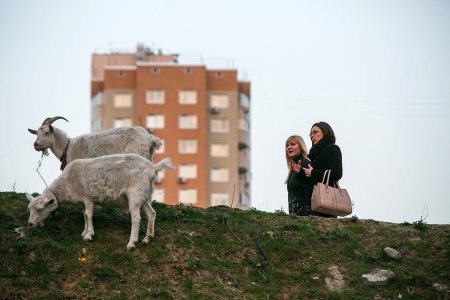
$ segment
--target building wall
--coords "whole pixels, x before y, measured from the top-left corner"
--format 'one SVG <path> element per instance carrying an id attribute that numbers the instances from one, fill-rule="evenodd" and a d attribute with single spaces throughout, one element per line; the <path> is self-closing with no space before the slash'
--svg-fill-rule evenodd
<path id="1" fill-rule="evenodd" d="M 209 70 L 203 65 L 178 65 L 176 61 L 177 55 L 162 56 L 145 54 L 142 46 L 136 54 L 121 54 L 93 55 L 91 91 L 92 100 L 91 119 L 93 131 L 111 128 L 130 118 L 133 125 L 138 125 L 152 129 L 153 133 L 164 141 L 164 152 L 155 155 L 156 161 L 169 156 L 176 166 L 177 170 L 164 172 L 164 178 L 155 183 L 155 190 L 164 192 L 164 201 L 169 204 L 178 204 L 180 190 L 197 189 L 197 202 L 192 205 L 203 207 L 220 204 L 247 209 L 251 203 L 240 203 L 243 194 L 250 198 L 250 132 L 241 130 L 242 119 L 246 119 L 250 125 L 249 109 L 242 105 L 242 98 L 246 97 L 248 105 L 250 94 L 250 82 L 238 82 L 236 70 Z M 180 166 L 186 164 L 197 164 L 197 176 L 193 179 L 180 180 L 179 175 Z M 197 140 L 197 152 L 192 154 L 179 154 L 179 143 L 181 139 Z M 193 115 L 197 116 L 197 127 L 193 129 L 179 129 L 180 116 Z M 213 143 L 228 144 L 228 157 L 211 157 L 211 147 Z M 211 132 L 211 121 L 216 119 L 229 120 L 229 132 Z M 164 104 L 147 104 L 147 91 L 164 91 Z M 179 104 L 180 91 L 195 91 L 197 96 L 196 104 Z M 149 115 L 164 115 L 164 128 L 153 128 L 147 123 Z M 214 110 L 210 103 L 215 96 L 228 97 L 228 107 Z M 221 168 L 228 169 L 228 182 L 213 182 L 212 177 L 216 178 Z M 224 201 L 223 194 L 227 195 Z"/>
<path id="2" fill-rule="evenodd" d="M 212 157 L 209 150 L 209 159 L 210 173 L 213 168 L 227 168 L 229 173 L 229 182 L 211 182 L 210 185 L 209 199 L 211 199 L 211 193 L 228 193 L 228 203 L 223 203 L 226 205 L 236 204 L 238 201 L 239 192 L 238 179 L 238 150 L 237 143 L 238 135 L 237 104 L 237 93 L 234 91 L 217 90 L 215 91 L 209 91 L 209 100 L 216 95 L 224 95 L 228 97 L 229 101 L 229 108 L 222 108 L 217 112 L 211 113 L 211 103 L 209 103 L 209 113 L 210 120 L 208 123 L 210 134 L 209 144 L 217 143 L 229 145 L 229 157 L 219 157 L 221 158 Z M 210 125 L 212 119 L 229 120 L 229 132 L 225 133 L 212 133 Z"/>
<path id="3" fill-rule="evenodd" d="M 210 143 L 229 144 L 229 156 L 221 158 L 213 158 L 210 153 L 209 159 L 210 171 L 214 168 L 224 168 L 228 169 L 229 178 L 229 182 L 210 182 L 210 190 L 209 197 L 211 202 L 213 194 L 227 194 L 227 202 L 222 204 L 229 206 L 238 202 L 239 198 L 239 189 L 237 168 L 238 166 L 238 149 L 236 144 L 238 127 L 237 112 L 238 107 L 237 104 L 238 99 L 237 88 L 237 72 L 234 70 L 208 70 L 207 75 L 208 84 L 210 120 L 218 119 L 225 120 L 229 120 L 229 132 L 225 133 L 211 133 Z M 211 111 L 212 107 L 211 98 L 217 95 L 223 95 L 228 97 L 228 102 L 229 106 L 226 108 L 220 108 L 213 113 Z M 210 203 L 213 205 L 218 203 Z"/>
<path id="4" fill-rule="evenodd" d="M 169 156 L 179 169 L 181 164 L 197 164 L 197 179 L 187 179 L 185 183 L 178 183 L 178 170 L 171 172 L 165 172 L 165 178 L 157 185 L 157 189 L 164 189 L 165 201 L 169 204 L 177 204 L 179 199 L 179 189 L 197 189 L 197 206 L 204 207 L 208 205 L 207 199 L 208 169 L 205 160 L 207 156 L 207 146 L 208 132 L 206 126 L 207 120 L 205 67 L 190 67 L 190 73 L 185 72 L 188 67 L 174 66 L 163 66 L 139 65 L 137 72 L 137 114 L 138 124 L 145 127 L 150 127 L 146 123 L 147 114 L 164 114 L 165 124 L 164 129 L 154 129 L 153 133 L 164 140 L 165 146 L 165 152 L 154 156 L 156 160 Z M 192 139 L 197 140 L 197 154 L 179 154 L 179 139 Z M 146 90 L 163 90 L 165 94 L 165 104 L 146 104 Z M 197 115 L 197 129 L 179 129 L 179 119 L 181 115 Z M 197 103 L 193 105 L 179 104 L 179 92 L 188 90 L 197 92 Z"/>
<path id="5" fill-rule="evenodd" d="M 104 71 L 107 66 L 135 66 L 135 54 L 93 54 L 91 67 L 92 77 L 94 79 L 104 79 Z"/>

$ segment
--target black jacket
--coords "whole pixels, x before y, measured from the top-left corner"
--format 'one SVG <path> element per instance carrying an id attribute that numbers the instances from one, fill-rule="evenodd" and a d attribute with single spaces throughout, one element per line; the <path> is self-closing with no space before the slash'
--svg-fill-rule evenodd
<path id="1" fill-rule="evenodd" d="M 292 199 L 296 197 L 299 197 L 304 198 L 306 189 L 309 189 L 311 185 L 310 180 L 305 174 L 303 170 L 303 168 L 299 173 L 291 172 L 287 182 L 288 198 L 288 199 Z"/>
<path id="2" fill-rule="evenodd" d="M 312 163 L 313 170 L 311 174 L 311 184 L 314 185 L 322 181 L 324 174 L 326 170 L 331 170 L 329 185 L 333 186 L 335 182 L 342 178 L 343 171 L 342 164 L 342 154 L 339 146 L 335 145 L 334 140 L 329 137 L 325 137 L 311 148 L 310 152 L 308 156 Z"/>
<path id="3" fill-rule="evenodd" d="M 306 176 L 302 168 L 298 174 L 292 171 L 288 178 L 287 182 L 289 213 L 292 214 L 304 215 L 308 215 L 312 214 L 310 207 L 310 203 L 311 197 L 310 195 L 312 190 L 311 179 Z M 301 157 L 297 157 L 293 159 L 296 164 Z M 305 164 L 303 158 L 302 160 L 302 165 Z"/>

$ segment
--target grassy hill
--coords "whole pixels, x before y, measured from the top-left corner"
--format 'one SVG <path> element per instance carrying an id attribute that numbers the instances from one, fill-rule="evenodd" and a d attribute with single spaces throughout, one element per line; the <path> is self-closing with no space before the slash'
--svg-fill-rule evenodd
<path id="1" fill-rule="evenodd" d="M 101 298 L 116 299 L 361 299 L 447 299 L 450 295 L 445 291 L 439 291 L 432 287 L 433 283 L 448 284 L 450 280 L 450 225 L 430 225 L 420 220 L 411 224 L 395 224 L 352 218 L 329 219 L 291 216 L 281 213 L 268 213 L 255 210 L 244 211 L 222 207 L 204 209 L 182 206 L 170 206 L 154 203 L 157 214 L 155 237 L 149 244 L 140 244 L 133 252 L 126 249 L 130 231 L 130 217 L 123 210 L 96 207 L 94 215 L 95 239 L 91 242 L 84 242 L 80 235 L 84 226 L 81 206 L 63 203 L 46 222 L 45 227 L 26 230 L 22 239 L 14 228 L 25 226 L 28 218 L 26 195 L 4 191 L 0 196 L 0 299 L 96 299 Z M 376 268 L 389 269 L 396 274 L 395 280 L 385 285 L 366 285 L 360 277 Z M 340 293 L 327 290 L 325 282 L 331 266 L 337 266 L 344 277 L 345 289 Z M 382 250 L 391 246 L 402 253 L 401 260 L 392 260 Z M 140 238 L 144 237 L 146 220 L 142 213 Z"/>

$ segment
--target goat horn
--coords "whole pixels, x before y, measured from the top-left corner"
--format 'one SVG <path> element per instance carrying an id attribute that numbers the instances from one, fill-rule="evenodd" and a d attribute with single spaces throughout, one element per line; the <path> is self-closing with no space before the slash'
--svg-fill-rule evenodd
<path id="1" fill-rule="evenodd" d="M 42 125 L 44 125 L 52 118 L 47 118 L 43 121 Z"/>
<path id="2" fill-rule="evenodd" d="M 50 125 L 54 122 L 59 119 L 63 119 L 68 122 L 70 122 L 67 119 L 61 116 L 55 116 L 57 117 L 50 118 L 46 118 L 42 124 L 43 125 Z"/>

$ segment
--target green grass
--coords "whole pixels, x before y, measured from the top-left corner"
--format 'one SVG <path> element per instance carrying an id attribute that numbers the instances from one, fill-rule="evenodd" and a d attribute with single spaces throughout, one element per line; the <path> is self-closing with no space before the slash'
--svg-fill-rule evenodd
<path id="1" fill-rule="evenodd" d="M 340 219 L 327 219 L 291 216 L 281 212 L 269 213 L 254 209 L 243 211 L 222 206 L 204 209 L 187 206 L 170 206 L 158 203 L 153 204 L 157 214 L 154 239 L 148 244 L 139 244 L 135 250 L 127 251 L 126 246 L 130 232 L 130 217 L 119 209 L 96 207 L 94 213 L 95 239 L 91 242 L 84 242 L 80 236 L 84 223 L 81 206 L 61 203 L 55 214 L 48 219 L 44 227 L 27 230 L 25 238 L 17 239 L 16 227 L 26 226 L 28 216 L 26 196 L 16 193 L 0 193 L 0 254 L 0 290 L 2 298 L 58 299 L 63 298 L 153 299 L 244 299 L 315 299 L 397 299 L 400 293 L 403 299 L 443 299 L 449 296 L 432 288 L 432 283 L 450 283 L 450 225 L 432 225 L 418 222 L 413 224 L 388 224 L 371 220 L 361 220 L 356 217 Z M 366 286 L 360 276 L 376 268 L 390 269 L 397 274 L 396 280 L 385 286 Z M 348 288 L 340 294 L 326 290 L 325 281 L 330 265 L 337 265 L 344 276 Z M 398 261 L 391 260 L 383 253 L 383 247 L 394 247 L 402 253 L 402 259 Z M 145 235 L 146 218 L 143 213 L 139 238 Z"/>

